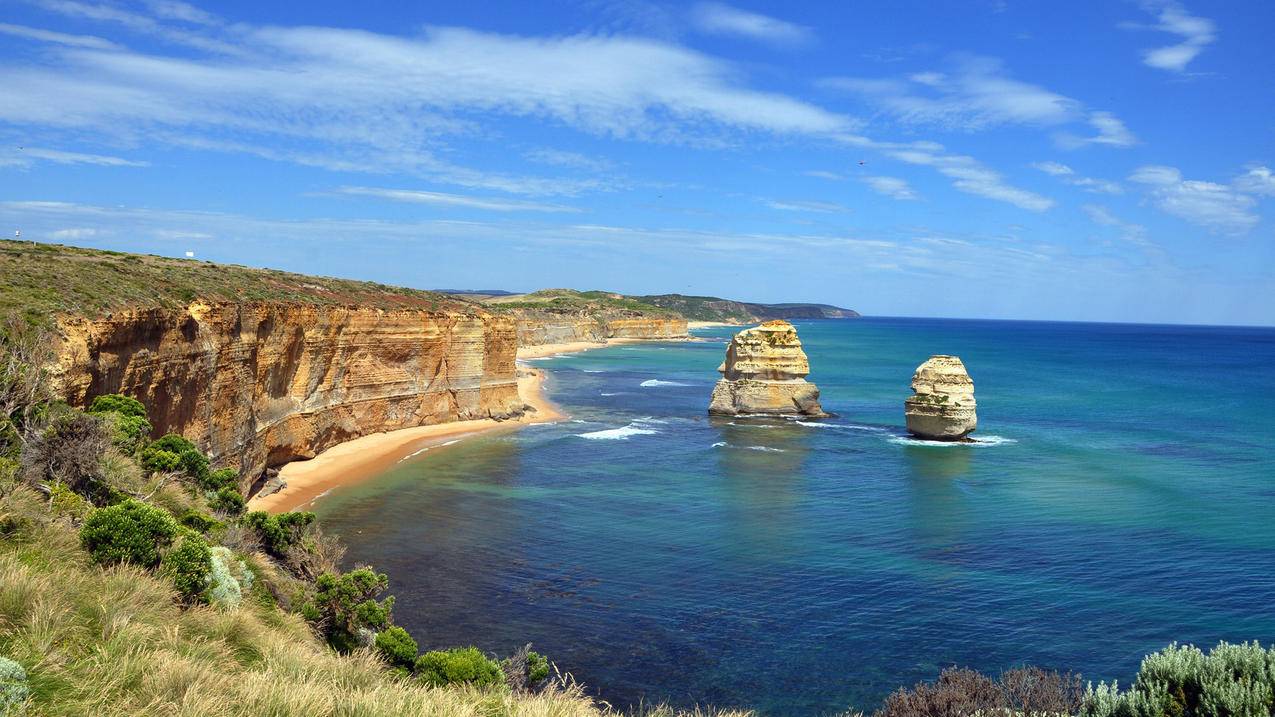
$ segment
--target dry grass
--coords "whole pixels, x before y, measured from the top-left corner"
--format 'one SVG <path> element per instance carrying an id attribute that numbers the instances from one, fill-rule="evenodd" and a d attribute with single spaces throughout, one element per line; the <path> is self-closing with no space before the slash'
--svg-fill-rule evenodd
<path id="1" fill-rule="evenodd" d="M 29 716 L 131 715 L 222 717 L 276 717 L 436 715 L 442 717 L 519 715 L 530 717 L 600 717 L 613 714 L 573 687 L 533 696 L 516 696 L 500 691 L 425 687 L 391 675 L 370 652 L 341 657 L 319 643 L 302 620 L 261 599 L 247 600 L 239 610 L 224 611 L 209 607 L 179 609 L 169 584 L 130 567 L 102 569 L 89 562 L 69 525 L 48 519 L 38 495 L 21 487 L 0 500 L 0 517 L 7 516 L 8 531 L 0 534 L 0 651 L 26 667 L 34 694 L 26 711 Z"/>

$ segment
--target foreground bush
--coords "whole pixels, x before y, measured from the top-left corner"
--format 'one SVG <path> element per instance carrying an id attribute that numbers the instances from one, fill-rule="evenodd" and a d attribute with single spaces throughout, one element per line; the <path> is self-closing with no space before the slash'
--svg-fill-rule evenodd
<path id="1" fill-rule="evenodd" d="M 24 448 L 22 456 L 25 478 L 33 484 L 61 482 L 75 492 L 84 495 L 95 495 L 102 492 L 102 475 L 101 460 L 110 442 L 108 430 L 98 417 L 62 407 L 52 410 L 47 423 Z"/>
<path id="2" fill-rule="evenodd" d="M 130 563 L 141 567 L 152 568 L 160 564 L 160 551 L 170 544 L 178 529 L 176 521 L 164 510 L 130 499 L 119 504 L 94 510 L 85 521 L 80 533 L 81 544 L 99 564 Z"/>
<path id="3" fill-rule="evenodd" d="M 207 542 L 199 535 L 189 534 L 182 538 L 176 547 L 166 553 L 161 560 L 161 571 L 171 580 L 186 604 L 193 604 L 208 601 L 207 590 L 213 566 L 211 550 Z"/>
<path id="4" fill-rule="evenodd" d="M 299 541 L 305 528 L 313 523 L 317 517 L 312 512 L 292 512 L 275 515 L 271 515 L 263 511 L 255 511 L 244 515 L 242 522 L 244 526 L 256 531 L 263 545 L 269 553 L 278 558 L 286 557 L 288 549 Z"/>
<path id="5" fill-rule="evenodd" d="M 1109 685 L 1102 683 L 1087 693 L 1082 716 L 1087 717 L 1268 717 L 1275 713 L 1275 648 L 1266 651 L 1257 643 L 1235 645 L 1223 642 L 1206 654 L 1196 647 L 1174 645 L 1144 658 L 1132 688 L 1122 693 L 1114 682 Z"/>
<path id="6" fill-rule="evenodd" d="M 190 477 L 200 482 L 206 481 L 209 474 L 209 460 L 191 441 L 179 435 L 170 433 L 151 443 L 142 453 L 143 464 L 150 468 L 149 463 L 160 460 L 159 453 L 164 452 L 177 456 L 179 469 Z"/>
<path id="7" fill-rule="evenodd" d="M 971 669 L 952 668 L 944 669 L 934 683 L 919 683 L 911 691 L 901 688 L 886 699 L 874 717 L 969 717 L 976 714 L 991 715 L 1015 714 L 1034 715 L 1074 715 L 1080 707 L 1085 694 L 1079 676 L 1030 667 L 1006 671 L 998 681 Z"/>
<path id="8" fill-rule="evenodd" d="M 361 634 L 383 630 L 388 627 L 394 600 L 392 596 L 378 602 L 375 598 L 388 588 L 388 577 L 384 574 L 378 574 L 368 568 L 361 568 L 339 575 L 325 573 L 316 579 L 314 596 L 302 609 L 302 615 L 315 624 L 316 628 L 325 635 L 332 646 L 340 651 L 348 651 L 357 646 Z"/>
<path id="9" fill-rule="evenodd" d="M 0 717 L 17 713 L 30 695 L 26 672 L 21 665 L 5 657 L 0 657 Z"/>
<path id="10" fill-rule="evenodd" d="M 483 655 L 476 647 L 468 647 L 426 652 L 417 659 L 415 665 L 419 678 L 427 684 L 435 686 L 458 685 L 464 684 L 482 687 L 488 687 L 504 683 L 505 677 L 499 664 Z"/>
<path id="11" fill-rule="evenodd" d="M 413 668 L 419 649 L 416 641 L 401 627 L 393 626 L 377 633 L 374 644 L 377 650 L 391 666 L 403 668 L 409 670 Z"/>

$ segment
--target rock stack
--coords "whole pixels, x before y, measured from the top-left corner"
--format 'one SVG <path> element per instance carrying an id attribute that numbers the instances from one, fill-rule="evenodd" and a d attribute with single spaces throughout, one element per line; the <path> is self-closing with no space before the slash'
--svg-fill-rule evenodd
<path id="1" fill-rule="evenodd" d="M 819 403 L 819 391 L 815 385 L 805 380 L 811 369 L 794 327 L 786 321 L 774 320 L 740 332 L 730 342 L 725 360 L 717 370 L 723 375 L 714 388 L 709 409 L 710 415 L 771 414 L 803 415 L 813 417 L 826 416 Z"/>
<path id="2" fill-rule="evenodd" d="M 906 424 L 909 432 L 922 439 L 948 441 L 962 440 L 977 427 L 977 420 L 973 383 L 959 357 L 946 355 L 935 355 L 918 367 L 912 379 L 913 396 L 905 401 Z"/>

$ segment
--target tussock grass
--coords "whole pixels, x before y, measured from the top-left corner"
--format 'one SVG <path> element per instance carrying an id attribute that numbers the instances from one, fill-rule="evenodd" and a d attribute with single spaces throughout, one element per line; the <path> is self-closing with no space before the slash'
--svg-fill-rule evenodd
<path id="1" fill-rule="evenodd" d="M 301 617 L 283 612 L 259 595 L 232 611 L 208 607 L 179 608 L 171 585 L 140 569 L 124 566 L 103 569 L 91 563 L 68 522 L 50 519 L 37 493 L 21 487 L 0 499 L 0 517 L 16 528 L 0 534 L 0 652 L 21 663 L 28 672 L 32 694 L 26 713 L 31 716 L 66 717 L 86 715 L 237 717 L 276 717 L 436 715 L 440 717 L 602 717 L 613 714 L 605 705 L 598 705 L 574 685 L 533 696 L 462 688 L 432 688 L 395 676 L 369 651 L 339 656 L 317 640 Z M 666 710 L 651 713 L 671 717 L 677 713 Z M 740 714 L 696 712 L 696 716 Z"/>

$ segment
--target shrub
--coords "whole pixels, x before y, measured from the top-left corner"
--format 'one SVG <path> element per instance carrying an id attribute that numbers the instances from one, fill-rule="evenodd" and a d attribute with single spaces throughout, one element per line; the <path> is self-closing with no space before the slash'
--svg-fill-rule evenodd
<path id="1" fill-rule="evenodd" d="M 181 525 L 191 529 L 199 533 L 207 533 L 223 525 L 211 516 L 198 511 L 194 509 L 187 509 L 178 517 L 178 521 Z"/>
<path id="2" fill-rule="evenodd" d="M 160 561 L 160 550 L 170 544 L 177 531 L 177 524 L 167 512 L 144 503 L 129 499 L 119 504 L 95 510 L 89 515 L 80 531 L 80 538 L 83 546 L 99 564 L 129 563 L 148 568 L 157 566 Z"/>
<path id="3" fill-rule="evenodd" d="M 207 490 L 218 491 L 224 488 L 238 489 L 238 472 L 232 468 L 223 468 L 218 470 L 209 472 L 206 478 L 201 482 L 201 486 Z"/>
<path id="4" fill-rule="evenodd" d="M 368 568 L 360 568 L 343 574 L 324 573 L 316 579 L 314 596 L 302 607 L 302 614 L 324 634 L 332 646 L 341 651 L 349 651 L 356 643 L 356 636 L 360 629 L 378 631 L 388 627 L 394 600 L 392 596 L 378 602 L 375 598 L 389 586 L 386 574 L 379 574 Z"/>
<path id="5" fill-rule="evenodd" d="M 241 523 L 257 532 L 264 547 L 273 555 L 280 558 L 286 557 L 287 550 L 300 540 L 303 530 L 314 522 L 316 515 L 310 512 L 291 512 L 274 515 L 261 511 L 256 511 L 245 514 Z"/>
<path id="6" fill-rule="evenodd" d="M 1257 643 L 1235 645 L 1223 642 L 1206 654 L 1194 646 L 1173 645 L 1144 658 L 1133 686 L 1127 691 L 1120 692 L 1117 685 L 1101 683 L 1087 692 L 1081 714 L 1087 717 L 1210 717 L 1268 716 L 1275 713 L 1275 648 L 1266 651 Z"/>
<path id="7" fill-rule="evenodd" d="M 151 443 L 147 450 L 161 450 L 171 452 L 179 457 L 181 469 L 189 476 L 201 482 L 206 481 L 209 473 L 209 462 L 207 457 L 189 440 L 179 435 L 170 433 Z"/>
<path id="8" fill-rule="evenodd" d="M 30 694 L 26 673 L 20 664 L 7 658 L 0 656 L 0 716 L 15 714 L 27 700 Z"/>
<path id="9" fill-rule="evenodd" d="M 1075 714 L 1084 696 L 1079 676 L 1071 673 L 1060 673 L 1032 667 L 1008 670 L 996 680 L 970 669 L 950 668 L 943 670 L 934 683 L 920 683 L 911 690 L 901 689 L 888 696 L 874 717 L 965 717 L 979 713 L 991 715 L 1010 714 Z"/>
<path id="10" fill-rule="evenodd" d="M 246 505 L 245 501 L 238 491 L 231 487 L 223 487 L 217 491 L 215 495 L 210 501 L 210 507 L 215 510 L 234 516 L 240 515 L 244 512 Z"/>
<path id="11" fill-rule="evenodd" d="M 76 493 L 89 494 L 99 492 L 101 488 L 101 459 L 109 444 L 109 436 L 105 426 L 98 418 L 72 409 L 56 409 L 50 412 L 47 424 L 28 444 L 22 455 L 25 477 L 33 483 L 46 483 L 61 482 Z"/>
<path id="12" fill-rule="evenodd" d="M 111 441 L 123 454 L 134 455 L 143 444 L 154 428 L 144 417 L 123 415 L 112 413 L 104 415 L 111 429 L 112 435 Z"/>
<path id="13" fill-rule="evenodd" d="M 152 472 L 166 473 L 178 471 L 182 466 L 182 461 L 180 456 L 170 451 L 151 445 L 143 450 L 140 458 L 142 466 Z"/>
<path id="14" fill-rule="evenodd" d="M 82 520 L 92 511 L 92 506 L 80 495 L 72 491 L 60 482 L 50 486 L 50 508 L 55 514 L 71 518 L 75 520 Z"/>
<path id="15" fill-rule="evenodd" d="M 375 639 L 375 648 L 391 666 L 401 667 L 410 670 L 413 666 L 418 653 L 418 645 L 406 630 L 397 626 L 391 626 L 377 633 Z"/>
<path id="16" fill-rule="evenodd" d="M 235 556 L 231 550 L 221 545 L 211 548 L 212 568 L 210 574 L 208 594 L 211 604 L 231 609 L 239 606 L 244 593 L 251 589 L 254 579 L 253 574 L 244 562 Z"/>
<path id="17" fill-rule="evenodd" d="M 103 394 L 95 397 L 88 408 L 88 413 L 117 413 L 123 416 L 145 418 L 147 414 L 144 405 L 138 400 L 119 394 Z"/>
<path id="18" fill-rule="evenodd" d="M 516 693 L 524 693 L 536 691 L 545 684 L 550 674 L 550 665 L 547 658 L 531 649 L 532 645 L 528 644 L 518 650 L 511 656 L 500 663 L 505 676 L 505 681 L 512 691 Z"/>
<path id="19" fill-rule="evenodd" d="M 483 655 L 476 647 L 469 647 L 427 652 L 416 659 L 415 666 L 419 679 L 432 686 L 440 686 L 466 684 L 482 687 L 497 685 L 503 683 L 504 675 L 499 664 Z"/>
<path id="20" fill-rule="evenodd" d="M 184 602 L 191 604 L 208 601 L 206 592 L 213 567 L 210 547 L 202 537 L 194 534 L 188 534 L 180 540 L 177 546 L 163 555 L 161 571 L 172 580 Z"/>

